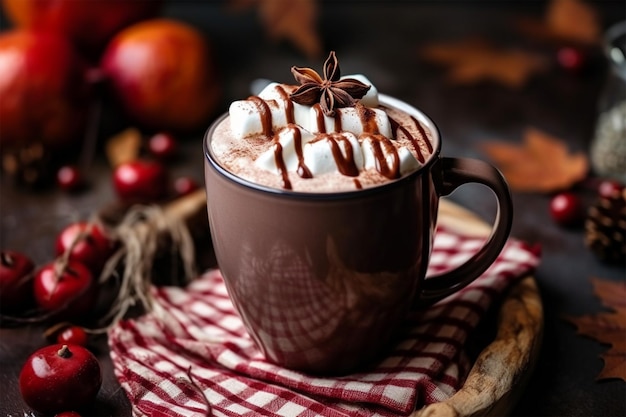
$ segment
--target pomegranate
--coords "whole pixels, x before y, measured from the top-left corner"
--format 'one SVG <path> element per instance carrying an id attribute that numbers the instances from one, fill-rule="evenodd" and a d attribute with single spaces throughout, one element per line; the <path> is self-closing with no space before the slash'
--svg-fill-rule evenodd
<path id="1" fill-rule="evenodd" d="M 119 0 L 12 0 L 2 0 L 5 11 L 10 20 L 16 27 L 48 31 L 60 34 L 70 39 L 82 52 L 96 54 L 102 51 L 108 41 L 113 35 L 124 27 L 141 20 L 156 16 L 160 9 L 162 0 L 139 1 Z"/>
<path id="2" fill-rule="evenodd" d="M 102 384 L 102 375 L 99 361 L 90 351 L 80 345 L 67 345 L 56 344 L 43 347 L 33 353 L 26 361 L 21 370 L 19 377 L 19 385 L 21 394 L 24 400 L 30 407 L 39 412 L 49 414 L 75 409 L 83 409 L 92 405 Z"/>
<path id="3" fill-rule="evenodd" d="M 107 46 L 101 61 L 101 68 L 112 89 L 128 116 L 138 123 L 155 130 L 178 131 L 190 131 L 206 126 L 209 117 L 216 107 L 219 95 L 214 63 L 208 41 L 197 29 L 185 23 L 169 19 L 151 19 L 133 25 L 118 33 Z"/>
<path id="4" fill-rule="evenodd" d="M 83 131 L 86 119 L 86 110 L 91 91 L 86 75 L 86 66 L 68 41 L 57 35 L 31 32 L 24 30 L 12 30 L 0 34 L 0 114 L 0 145 L 2 149 L 39 141 L 46 146 L 62 146 L 71 143 L 79 137 Z"/>

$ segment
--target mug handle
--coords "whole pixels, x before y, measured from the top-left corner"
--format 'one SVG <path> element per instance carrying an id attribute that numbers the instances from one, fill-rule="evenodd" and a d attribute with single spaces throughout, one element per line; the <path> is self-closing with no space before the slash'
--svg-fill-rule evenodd
<path id="1" fill-rule="evenodd" d="M 511 230 L 513 214 L 513 206 L 508 184 L 500 171 L 488 163 L 475 159 L 442 157 L 439 162 L 440 166 L 440 180 L 435 182 L 435 188 L 440 197 L 447 195 L 463 184 L 472 183 L 478 183 L 488 186 L 494 193 L 498 204 L 496 216 L 490 236 L 479 251 L 458 267 L 440 274 L 428 277 L 422 282 L 420 295 L 417 300 L 417 307 L 430 305 L 442 299 L 464 287 L 480 276 L 496 259 L 505 245 Z"/>

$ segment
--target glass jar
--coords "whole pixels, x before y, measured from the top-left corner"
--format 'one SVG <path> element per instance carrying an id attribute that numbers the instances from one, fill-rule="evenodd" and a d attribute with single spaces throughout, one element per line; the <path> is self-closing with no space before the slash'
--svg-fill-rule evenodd
<path id="1" fill-rule="evenodd" d="M 606 83 L 600 97 L 598 105 L 599 115 L 596 123 L 595 132 L 590 148 L 590 159 L 593 170 L 598 176 L 610 178 L 626 183 L 626 20 L 609 27 L 605 34 L 603 47 L 609 66 Z"/>

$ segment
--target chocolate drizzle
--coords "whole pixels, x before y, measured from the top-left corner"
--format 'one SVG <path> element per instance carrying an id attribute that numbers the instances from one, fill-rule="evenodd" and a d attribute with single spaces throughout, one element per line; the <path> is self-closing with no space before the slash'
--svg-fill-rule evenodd
<path id="1" fill-rule="evenodd" d="M 374 157 L 376 169 L 379 173 L 389 179 L 395 179 L 400 177 L 400 159 L 396 148 L 390 140 L 384 136 L 379 134 L 364 134 L 360 137 L 364 140 L 370 143 Z M 390 155 L 391 161 L 389 161 L 386 155 Z"/>
<path id="2" fill-rule="evenodd" d="M 426 145 L 429 153 L 432 153 L 433 150 L 431 142 L 428 139 L 427 133 L 421 124 L 415 117 L 411 116 L 410 117 L 413 122 L 414 122 L 415 126 L 418 130 L 422 138 L 422 140 Z"/>
<path id="3" fill-rule="evenodd" d="M 272 135 L 273 131 L 272 115 L 268 105 L 263 99 L 257 96 L 252 96 L 247 99 L 254 103 L 257 107 L 259 114 L 261 122 L 262 128 L 262 133 L 268 137 Z"/>
<path id="4" fill-rule="evenodd" d="M 389 116 L 390 123 L 394 133 L 394 137 L 398 137 L 398 132 L 401 132 L 410 142 L 420 163 L 425 163 L 425 158 L 422 151 L 420 145 L 420 140 L 416 138 L 403 126 L 396 120 Z M 424 128 L 418 120 L 412 116 L 410 116 L 421 137 L 421 142 L 425 144 L 427 148 L 429 153 L 432 153 L 432 145 L 428 139 L 427 133 Z"/>
<path id="5" fill-rule="evenodd" d="M 354 151 L 351 143 L 347 137 L 340 133 L 333 133 L 329 134 L 320 134 L 311 142 L 318 142 L 323 140 L 327 141 L 331 149 L 332 155 L 340 173 L 347 176 L 355 177 L 359 175 L 359 170 L 354 159 Z M 345 156 L 341 148 L 341 143 L 345 149 L 346 153 Z"/>
<path id="6" fill-rule="evenodd" d="M 297 174 L 303 178 L 312 178 L 313 176 L 309 169 L 305 164 L 304 159 L 302 139 L 301 132 L 297 125 L 290 123 L 283 129 L 288 129 L 293 133 L 294 141 L 294 146 L 298 161 Z M 286 190 L 292 188 L 283 154 L 283 148 L 279 140 L 279 135 L 277 132 L 272 138 L 274 149 L 274 157 L 275 163 L 281 175 L 283 182 L 283 186 Z"/>
<path id="7" fill-rule="evenodd" d="M 293 130 L 294 136 L 294 143 L 295 151 L 297 156 L 298 162 L 297 172 L 300 177 L 305 178 L 312 178 L 313 176 L 309 169 L 306 165 L 304 161 L 303 148 L 301 132 L 295 125 L 291 124 L 290 123 L 289 128 Z"/>
<path id="8" fill-rule="evenodd" d="M 288 189 L 292 189 L 291 183 L 288 176 L 288 173 L 283 156 L 283 150 L 282 146 L 276 136 L 276 140 L 274 140 L 274 156 L 276 165 L 281 174 L 283 182 L 283 188 Z"/>
<path id="9" fill-rule="evenodd" d="M 323 112 L 319 103 L 313 105 L 312 108 L 315 112 L 315 117 L 317 129 L 318 132 L 322 133 L 326 133 L 326 129 L 325 120 Z"/>
<path id="10" fill-rule="evenodd" d="M 360 104 L 357 104 L 355 107 L 357 111 L 363 127 L 363 131 L 366 133 L 375 134 L 379 134 L 379 128 L 376 122 L 376 113 L 371 109 Z"/>
<path id="11" fill-rule="evenodd" d="M 294 106 L 292 100 L 289 99 L 289 94 L 282 85 L 277 85 L 276 89 L 280 96 L 284 104 L 286 122 L 289 124 L 295 123 Z"/>

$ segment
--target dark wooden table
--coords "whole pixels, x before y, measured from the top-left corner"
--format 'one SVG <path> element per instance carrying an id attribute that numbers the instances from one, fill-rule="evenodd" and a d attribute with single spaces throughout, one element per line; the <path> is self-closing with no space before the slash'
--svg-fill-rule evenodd
<path id="1" fill-rule="evenodd" d="M 555 70 L 535 77 L 520 91 L 488 83 L 465 86 L 452 86 L 444 83 L 441 72 L 418 59 L 418 47 L 427 42 L 479 35 L 515 43 L 517 39 L 511 24 L 519 16 L 541 16 L 546 4 L 540 1 L 460 2 L 325 1 L 320 4 L 320 31 L 326 50 L 337 50 L 344 74 L 359 72 L 366 74 L 382 92 L 398 97 L 422 109 L 438 123 L 444 139 L 444 155 L 486 158 L 476 146 L 479 141 L 495 138 L 518 142 L 525 127 L 533 126 L 566 140 L 573 151 L 587 151 L 596 116 L 596 101 L 605 75 L 601 65 L 581 74 L 570 74 Z M 562 319 L 566 315 L 594 314 L 604 309 L 592 293 L 590 277 L 624 280 L 624 266 L 608 266 L 599 262 L 583 245 L 583 230 L 558 227 L 550 218 L 548 210 L 550 195 L 516 192 L 513 196 L 516 213 L 512 235 L 543 246 L 543 261 L 536 274 L 545 309 L 545 336 L 537 367 L 524 394 L 511 414 L 517 416 L 626 416 L 626 384 L 620 380 L 595 381 L 603 365 L 599 356 L 607 347 L 576 334 L 574 327 Z M 268 41 L 254 13 L 233 14 L 226 11 L 224 2 L 172 1 L 165 3 L 164 14 L 191 23 L 204 31 L 214 45 L 225 94 L 219 112 L 225 111 L 229 102 L 248 95 L 251 82 L 258 77 L 291 83 L 290 65 L 311 65 L 319 69 L 322 62 L 308 62 L 292 45 Z M 82 194 L 69 195 L 53 188 L 33 192 L 14 186 L 7 176 L 2 177 L 0 200 L 1 223 L 0 244 L 1 248 L 25 251 L 39 264 L 52 259 L 54 237 L 67 223 L 84 218 L 115 199 L 110 179 L 111 171 L 102 152 L 98 152 L 89 172 L 90 189 Z M 21 365 L 29 354 L 44 344 L 40 326 L 32 325 L 18 328 L 0 328 L 0 416 L 23 416 L 29 410 L 20 397 L 17 382 Z M 130 405 L 112 372 L 105 338 L 100 338 L 93 347 L 104 367 L 104 383 L 92 416 L 130 416 Z M 174 175 L 190 174 L 202 182 L 202 131 L 182 139 L 181 158 L 171 166 Z M 495 211 L 494 202 L 489 192 L 479 186 L 465 186 L 450 198 L 489 220 Z M 598 9 L 604 26 L 626 18 L 623 1 L 593 2 Z M 591 179 L 575 190 L 588 202 L 593 194 Z M 104 124 L 101 137 L 118 127 Z"/>

